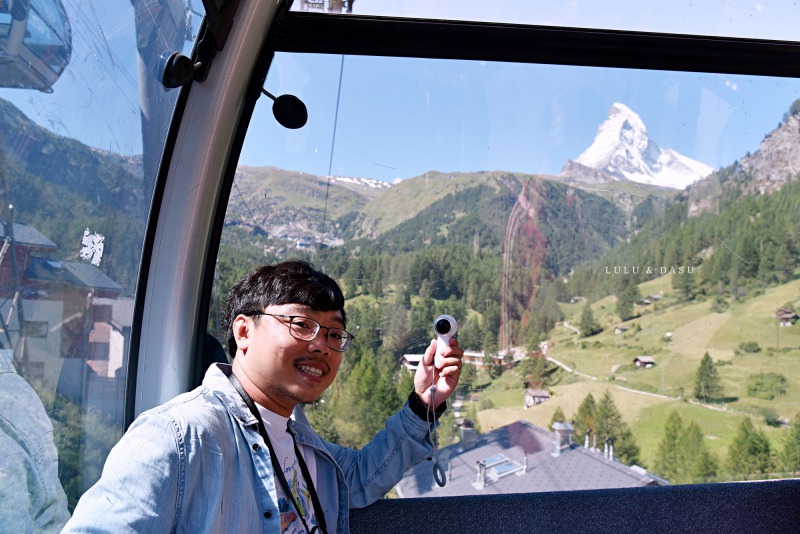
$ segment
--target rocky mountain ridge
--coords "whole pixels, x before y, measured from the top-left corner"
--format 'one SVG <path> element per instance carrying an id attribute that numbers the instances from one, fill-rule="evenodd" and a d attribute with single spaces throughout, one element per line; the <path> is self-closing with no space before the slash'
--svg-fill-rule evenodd
<path id="1" fill-rule="evenodd" d="M 720 208 L 720 200 L 725 192 L 733 189 L 742 194 L 751 195 L 766 195 L 774 193 L 790 182 L 798 180 L 800 174 L 800 112 L 789 113 L 776 129 L 766 135 L 755 152 L 746 154 L 742 159 L 723 169 L 717 171 L 708 177 L 697 182 L 687 189 L 689 196 L 688 212 L 690 216 L 697 216 L 707 212 L 717 213 Z"/>

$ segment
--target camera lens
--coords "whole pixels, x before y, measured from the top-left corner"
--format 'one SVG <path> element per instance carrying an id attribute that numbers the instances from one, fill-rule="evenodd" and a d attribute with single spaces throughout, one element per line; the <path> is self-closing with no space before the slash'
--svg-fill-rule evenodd
<path id="1" fill-rule="evenodd" d="M 446 319 L 442 318 L 437 321 L 435 328 L 436 332 L 441 335 L 447 334 L 451 331 L 451 326 L 450 322 Z"/>

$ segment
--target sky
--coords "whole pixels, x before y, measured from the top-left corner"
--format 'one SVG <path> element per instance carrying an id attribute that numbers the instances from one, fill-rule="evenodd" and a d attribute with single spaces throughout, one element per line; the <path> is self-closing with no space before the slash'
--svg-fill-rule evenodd
<path id="1" fill-rule="evenodd" d="M 376 178 L 391 182 L 435 170 L 446 172 L 503 170 L 517 172 L 558 174 L 565 163 L 589 147 L 613 103 L 622 102 L 641 116 L 653 141 L 713 167 L 725 166 L 756 150 L 764 135 L 776 127 L 794 100 L 800 97 L 800 81 L 773 78 L 500 63 L 357 57 L 279 55 L 264 85 L 273 94 L 293 93 L 308 103 L 309 123 L 300 130 L 285 130 L 271 117 L 271 100 L 259 100 L 240 161 L 253 166 L 270 165 L 313 173 Z M 343 73 L 339 92 L 339 72 Z"/>
<path id="2" fill-rule="evenodd" d="M 502 170 L 531 173 L 558 173 L 565 162 L 587 149 L 613 102 L 623 102 L 642 117 L 654 142 L 715 167 L 727 165 L 758 148 L 759 141 L 778 124 L 791 103 L 800 96 L 800 82 L 753 77 L 476 62 L 278 54 L 264 86 L 273 94 L 293 93 L 305 101 L 309 111 L 309 123 L 296 132 L 283 129 L 272 119 L 269 99 L 261 97 L 239 163 L 256 166 L 269 165 L 324 175 L 341 175 L 374 178 L 391 182 L 422 174 L 428 170 L 461 171 Z M 74 48 L 71 63 L 50 94 L 14 89 L 0 89 L 0 97 L 11 100 L 36 122 L 61 135 L 72 137 L 94 147 L 130 155 L 142 152 L 133 10 L 129 0 L 63 0 L 71 22 Z M 800 4 L 790 0 L 771 1 L 729 0 L 646 2 L 627 0 L 562 0 L 495 1 L 453 0 L 355 0 L 355 13 L 543 24 L 800 40 Z M 193 0 L 193 9 L 203 8 L 199 0 Z"/>

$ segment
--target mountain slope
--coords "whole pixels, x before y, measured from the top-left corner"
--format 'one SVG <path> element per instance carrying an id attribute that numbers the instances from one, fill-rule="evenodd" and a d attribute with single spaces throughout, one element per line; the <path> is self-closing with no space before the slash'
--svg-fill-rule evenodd
<path id="1" fill-rule="evenodd" d="M 738 162 L 716 172 L 688 188 L 689 198 L 688 212 L 690 216 L 697 216 L 707 212 L 719 213 L 723 197 L 736 198 L 740 195 L 766 195 L 773 194 L 782 189 L 786 184 L 797 180 L 800 175 L 800 153 L 797 149 L 800 143 L 800 101 L 797 101 L 780 125 L 774 130 L 766 135 L 755 153 L 746 155 Z"/>
<path id="2" fill-rule="evenodd" d="M 254 167 L 240 166 L 237 171 L 226 214 L 226 226 L 241 226 L 255 233 L 263 233 L 289 241 L 310 241 L 328 245 L 339 244 L 342 231 L 341 219 L 348 213 L 358 212 L 391 186 L 387 183 L 374 180 L 340 177 L 325 178 L 305 173 L 269 167 Z"/>

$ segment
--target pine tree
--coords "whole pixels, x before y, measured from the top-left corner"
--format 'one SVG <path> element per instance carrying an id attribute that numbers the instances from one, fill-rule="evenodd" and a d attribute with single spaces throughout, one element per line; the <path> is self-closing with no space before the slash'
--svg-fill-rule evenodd
<path id="1" fill-rule="evenodd" d="M 641 293 L 638 287 L 634 281 L 629 281 L 620 292 L 617 300 L 616 311 L 621 320 L 625 321 L 634 317 L 634 305 L 641 297 Z"/>
<path id="2" fill-rule="evenodd" d="M 672 275 L 672 286 L 678 294 L 681 301 L 692 301 L 696 295 L 697 291 L 695 283 L 695 279 L 693 275 L 688 273 L 681 274 L 677 273 Z"/>
<path id="3" fill-rule="evenodd" d="M 798 413 L 793 420 L 790 429 L 789 434 L 785 437 L 784 445 L 781 456 L 782 465 L 785 471 L 795 473 L 800 471 L 800 413 Z"/>
<path id="4" fill-rule="evenodd" d="M 678 444 L 678 467 L 675 479 L 677 483 L 692 483 L 698 475 L 698 463 L 701 455 L 706 449 L 701 430 L 695 421 L 691 421 L 685 428 Z"/>
<path id="5" fill-rule="evenodd" d="M 730 472 L 736 477 L 746 479 L 753 475 L 763 475 L 770 472 L 773 466 L 772 454 L 769 441 L 764 433 L 756 429 L 750 418 L 746 416 L 738 427 L 737 433 L 728 450 L 728 462 Z"/>
<path id="6" fill-rule="evenodd" d="M 484 358 L 491 356 L 489 355 L 497 354 L 498 350 L 498 342 L 496 334 L 492 330 L 487 330 L 484 336 L 483 342 L 483 346 Z"/>
<path id="7" fill-rule="evenodd" d="M 719 463 L 713 454 L 704 447 L 700 452 L 696 468 L 696 475 L 694 480 L 697 482 L 703 482 L 705 483 L 713 481 L 717 476 L 719 468 Z"/>
<path id="8" fill-rule="evenodd" d="M 468 392 L 474 389 L 477 382 L 478 375 L 476 367 L 474 365 L 464 362 L 459 379 L 459 387 L 467 391 Z"/>
<path id="9" fill-rule="evenodd" d="M 596 401 L 590 392 L 584 399 L 579 406 L 577 411 L 573 419 L 573 440 L 580 444 L 585 443 L 587 432 L 590 433 L 590 447 L 594 445 L 592 436 L 596 435 L 595 432 L 595 425 L 594 421 L 596 406 Z"/>
<path id="10" fill-rule="evenodd" d="M 706 352 L 703 357 L 697 371 L 696 376 L 694 393 L 694 397 L 704 402 L 708 402 L 714 399 L 719 398 L 722 394 L 722 389 L 718 372 L 708 352 Z"/>
<path id="11" fill-rule="evenodd" d="M 319 435 L 324 439 L 331 442 L 337 443 L 341 440 L 337 430 L 334 417 L 333 412 L 330 408 L 329 403 L 324 399 L 320 399 L 318 402 L 314 403 L 313 408 L 306 408 L 305 412 L 310 422 Z"/>
<path id="12" fill-rule="evenodd" d="M 549 428 L 553 429 L 552 428 L 554 423 L 559 422 L 566 422 L 566 417 L 563 411 L 559 405 L 553 414 L 550 421 Z"/>
<path id="13" fill-rule="evenodd" d="M 623 463 L 630 465 L 638 463 L 639 449 L 634 440 L 632 433 L 622 418 L 621 414 L 615 404 L 611 393 L 607 390 L 597 404 L 595 412 L 595 421 L 598 444 L 608 442 L 614 446 L 614 455 Z"/>
<path id="14" fill-rule="evenodd" d="M 717 475 L 718 465 L 716 459 L 708 450 L 704 441 L 702 433 L 696 422 L 692 421 L 685 426 L 681 417 L 677 411 L 673 411 L 668 418 L 665 425 L 664 435 L 659 445 L 655 468 L 656 472 L 674 484 L 692 483 L 698 481 L 709 481 Z"/>
<path id="15" fill-rule="evenodd" d="M 579 328 L 581 332 L 581 337 L 589 337 L 598 333 L 602 330 L 599 324 L 595 320 L 589 303 L 587 302 L 584 306 L 582 311 Z"/>
<path id="16" fill-rule="evenodd" d="M 664 430 L 664 434 L 658 446 L 658 450 L 655 465 L 655 471 L 661 476 L 673 482 L 680 469 L 680 453 L 681 439 L 684 432 L 683 422 L 681 417 L 677 411 L 672 411 L 665 424 Z"/>

